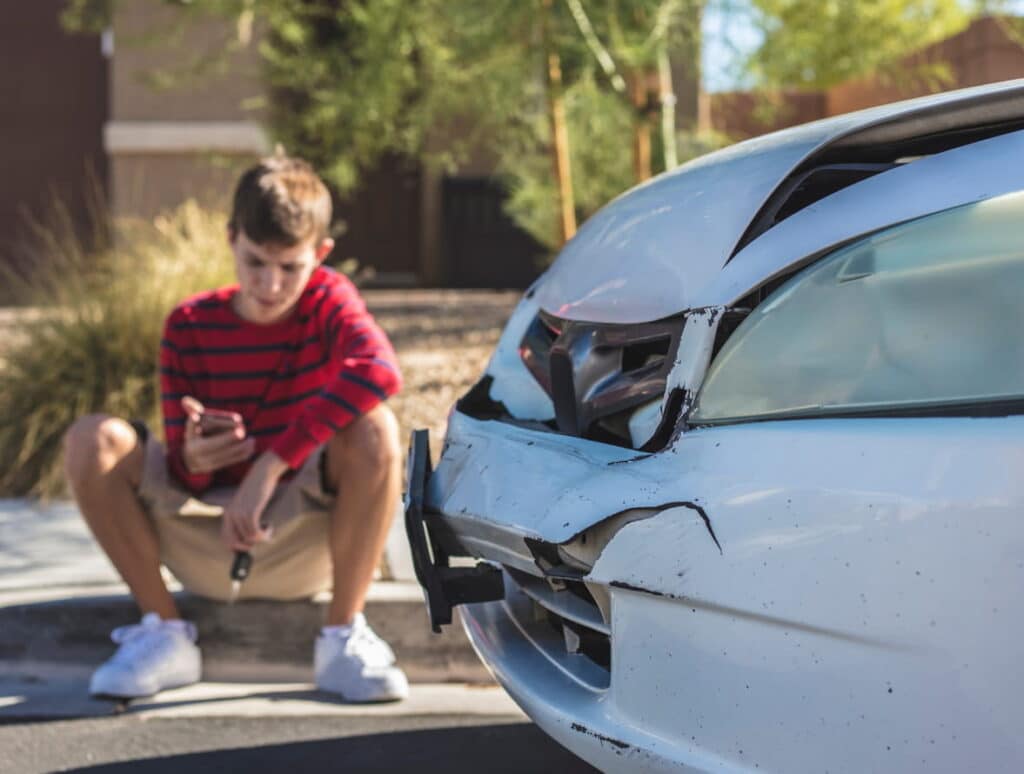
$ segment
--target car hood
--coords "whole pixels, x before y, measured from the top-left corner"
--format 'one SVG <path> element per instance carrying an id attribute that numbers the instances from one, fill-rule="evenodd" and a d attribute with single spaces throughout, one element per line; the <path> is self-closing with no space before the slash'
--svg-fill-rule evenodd
<path id="1" fill-rule="evenodd" d="M 594 215 L 566 245 L 551 268 L 536 283 L 532 291 L 539 308 L 564 319 L 614 323 L 634 323 L 659 319 L 714 304 L 707 291 L 736 250 L 741 238 L 771 195 L 795 170 L 828 150 L 861 144 L 895 142 L 905 137 L 1024 117 L 1024 79 L 896 103 L 811 123 L 744 142 L 695 160 L 626 192 Z"/>

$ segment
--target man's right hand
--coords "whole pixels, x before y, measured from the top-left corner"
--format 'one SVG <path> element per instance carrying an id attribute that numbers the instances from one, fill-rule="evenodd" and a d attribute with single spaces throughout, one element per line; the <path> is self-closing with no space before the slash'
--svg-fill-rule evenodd
<path id="1" fill-rule="evenodd" d="M 181 398 L 181 404 L 186 416 L 184 439 L 182 453 L 185 466 L 193 474 L 210 473 L 249 459 L 254 454 L 255 444 L 253 438 L 248 438 L 242 418 L 238 413 L 209 411 L 197 400 L 189 395 Z"/>

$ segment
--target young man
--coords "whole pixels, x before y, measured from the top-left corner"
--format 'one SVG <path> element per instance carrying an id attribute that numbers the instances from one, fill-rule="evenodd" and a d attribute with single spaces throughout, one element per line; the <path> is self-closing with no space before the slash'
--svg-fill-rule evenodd
<path id="1" fill-rule="evenodd" d="M 332 206 L 327 189 L 306 162 L 281 156 L 267 159 L 241 175 L 227 231 L 239 283 L 184 300 L 168 317 L 159 354 L 166 449 L 140 424 L 100 414 L 76 421 L 66 437 L 66 472 L 77 503 L 92 532 L 128 586 L 143 614 L 142 623 L 114 630 L 118 651 L 93 674 L 90 690 L 95 694 L 135 697 L 200 680 L 201 667 L 194 625 L 182 619 L 159 571 L 163 562 L 189 591 L 216 599 L 231 598 L 229 571 L 236 551 L 252 552 L 253 566 L 241 590 L 242 598 L 300 599 L 333 588 L 326 622 L 314 648 L 316 685 L 351 701 L 395 700 L 407 696 L 407 682 L 389 647 L 369 628 L 361 612 L 399 496 L 402 458 L 395 417 L 382 402 L 401 388 L 394 350 L 348 279 L 321 265 L 334 245 L 328 234 Z"/>

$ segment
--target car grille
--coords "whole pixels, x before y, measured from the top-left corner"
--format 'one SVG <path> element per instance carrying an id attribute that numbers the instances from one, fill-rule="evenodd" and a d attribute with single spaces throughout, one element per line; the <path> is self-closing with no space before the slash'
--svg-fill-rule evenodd
<path id="1" fill-rule="evenodd" d="M 610 628 L 604 621 L 599 609 L 585 584 L 579 579 L 539 577 L 506 566 L 506 604 L 522 631 L 549 660 L 580 683 L 594 690 L 604 690 L 609 686 L 611 669 Z"/>
<path id="2" fill-rule="evenodd" d="M 554 408 L 556 429 L 560 432 L 603 442 L 627 446 L 633 445 L 627 424 L 632 410 L 643 404 L 663 397 L 683 326 L 683 317 L 638 324 L 600 324 L 563 320 L 541 311 L 528 328 L 520 344 L 520 355 L 526 367 L 551 399 Z M 666 412 L 665 421 L 674 421 Z"/>

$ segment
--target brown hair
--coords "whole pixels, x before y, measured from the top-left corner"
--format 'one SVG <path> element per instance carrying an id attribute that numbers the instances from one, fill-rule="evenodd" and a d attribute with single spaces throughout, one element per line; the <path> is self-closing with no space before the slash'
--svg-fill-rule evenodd
<path id="1" fill-rule="evenodd" d="M 256 244 L 274 244 L 290 247 L 312 238 L 317 242 L 327 237 L 332 215 L 331 197 L 325 185 L 308 163 L 300 159 L 279 154 L 264 159 L 241 175 L 234 193 L 232 211 L 228 225 L 232 240 L 241 229 Z"/>

